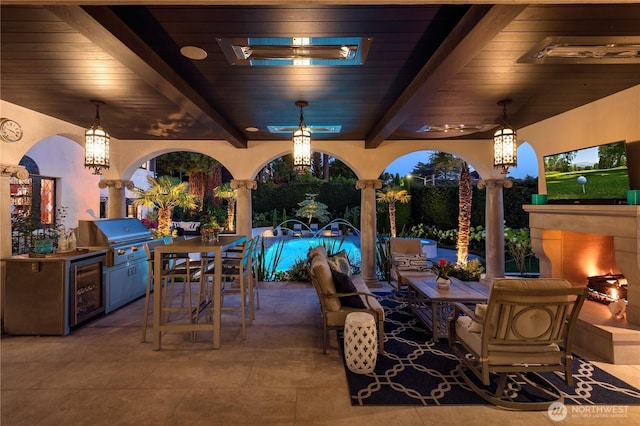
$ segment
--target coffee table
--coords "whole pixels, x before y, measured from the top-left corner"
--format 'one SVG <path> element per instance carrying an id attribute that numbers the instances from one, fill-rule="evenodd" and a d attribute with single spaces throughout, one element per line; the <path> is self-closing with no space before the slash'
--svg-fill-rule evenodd
<path id="1" fill-rule="evenodd" d="M 438 341 L 439 338 L 448 338 L 447 318 L 452 310 L 451 304 L 455 302 L 484 303 L 488 298 L 488 287 L 477 282 L 464 282 L 451 277 L 451 283 L 448 290 L 438 289 L 435 276 L 408 278 L 408 293 L 407 298 L 409 306 L 413 313 L 432 331 L 433 341 Z"/>

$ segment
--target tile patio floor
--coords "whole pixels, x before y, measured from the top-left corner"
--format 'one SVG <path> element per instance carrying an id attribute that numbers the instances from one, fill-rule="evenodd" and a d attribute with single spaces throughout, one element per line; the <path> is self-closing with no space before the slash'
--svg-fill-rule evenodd
<path id="1" fill-rule="evenodd" d="M 188 334 L 176 333 L 164 336 L 162 351 L 153 351 L 150 343 L 140 343 L 143 299 L 138 300 L 63 337 L 3 336 L 0 346 L 1 360 L 1 424 L 5 426 L 22 425 L 262 425 L 411 425 L 554 425 L 545 412 L 511 412 L 489 406 L 405 407 L 352 407 L 350 402 L 343 366 L 335 348 L 326 355 L 322 353 L 322 331 L 317 297 L 311 285 L 296 283 L 267 283 L 260 293 L 261 307 L 253 324 L 249 326 L 247 341 L 241 341 L 238 313 L 223 312 L 222 349 L 211 350 L 211 336 L 201 332 L 197 343 L 192 343 Z M 598 425 L 635 424 L 640 421 L 640 406 L 631 406 L 622 418 L 567 418 L 562 424 Z M 636 386 L 640 386 L 640 366 L 623 366 L 598 363 L 600 367 Z"/>

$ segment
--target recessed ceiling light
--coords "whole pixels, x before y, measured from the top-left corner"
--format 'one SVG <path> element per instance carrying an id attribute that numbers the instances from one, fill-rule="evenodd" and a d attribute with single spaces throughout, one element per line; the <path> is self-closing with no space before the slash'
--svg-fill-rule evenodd
<path id="1" fill-rule="evenodd" d="M 496 126 L 495 124 L 490 125 L 486 124 L 482 125 L 460 124 L 436 124 L 432 125 L 426 124 L 417 130 L 418 133 L 462 133 L 472 133 L 484 131 Z"/>
<path id="2" fill-rule="evenodd" d="M 259 130 L 259 128 L 255 127 L 248 127 L 244 129 L 248 132 L 258 132 Z"/>
<path id="3" fill-rule="evenodd" d="M 640 37 L 634 36 L 623 36 L 619 37 L 579 36 L 574 37 L 562 36 L 551 36 L 546 38 L 517 61 L 521 63 L 564 63 L 587 64 L 613 64 L 640 63 Z"/>
<path id="4" fill-rule="evenodd" d="M 218 42 L 230 64 L 234 65 L 255 66 L 324 66 L 347 65 L 362 65 L 365 61 L 373 39 L 369 37 L 251 37 L 247 38 L 217 38 Z"/>
<path id="5" fill-rule="evenodd" d="M 207 57 L 207 53 L 204 49 L 194 46 L 183 46 L 180 50 L 181 54 L 186 57 L 193 60 L 202 60 Z"/>
<path id="6" fill-rule="evenodd" d="M 305 127 L 312 133 L 328 133 L 335 134 L 340 133 L 341 129 L 341 125 L 310 125 Z M 292 133 L 299 128 L 296 126 L 275 126 L 271 125 L 267 127 L 270 133 L 275 134 Z"/>

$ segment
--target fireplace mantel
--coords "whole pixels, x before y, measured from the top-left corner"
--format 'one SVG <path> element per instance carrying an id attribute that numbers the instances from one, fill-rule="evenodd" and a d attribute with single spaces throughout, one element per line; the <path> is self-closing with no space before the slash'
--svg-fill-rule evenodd
<path id="1" fill-rule="evenodd" d="M 572 253 L 566 253 L 566 245 L 562 245 L 562 232 L 566 231 L 570 232 L 599 235 L 611 237 L 615 262 L 628 281 L 628 294 L 627 321 L 632 324 L 640 325 L 640 206 L 632 205 L 524 205 L 524 210 L 528 212 L 533 250 L 540 261 L 540 272 L 542 277 L 563 277 L 560 263 L 563 258 L 570 258 Z"/>

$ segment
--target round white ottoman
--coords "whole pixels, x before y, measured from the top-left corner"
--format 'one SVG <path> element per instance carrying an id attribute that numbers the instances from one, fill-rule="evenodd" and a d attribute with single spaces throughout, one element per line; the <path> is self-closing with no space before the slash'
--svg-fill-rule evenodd
<path id="1" fill-rule="evenodd" d="M 376 366 L 378 345 L 376 324 L 374 316 L 368 313 L 362 312 L 353 312 L 348 314 L 345 321 L 344 334 L 344 350 L 346 363 L 349 370 L 355 373 L 364 374 L 372 372 Z"/>

